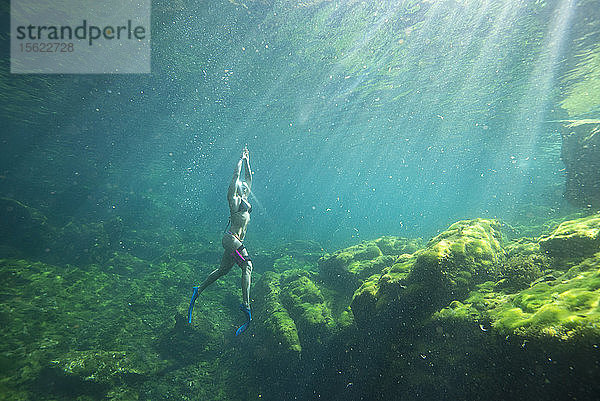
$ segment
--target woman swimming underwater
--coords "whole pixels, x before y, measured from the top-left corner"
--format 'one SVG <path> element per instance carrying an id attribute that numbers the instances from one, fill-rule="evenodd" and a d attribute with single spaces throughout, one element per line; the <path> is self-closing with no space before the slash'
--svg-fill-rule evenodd
<path id="1" fill-rule="evenodd" d="M 242 303 L 239 308 L 246 315 L 246 322 L 236 330 L 236 337 L 248 328 L 251 320 L 250 299 L 249 295 L 251 279 L 252 263 L 248 253 L 243 243 L 249 221 L 252 208 L 248 200 L 252 183 L 252 173 L 250 169 L 248 148 L 244 148 L 242 155 L 236 166 L 227 194 L 227 198 L 230 211 L 230 228 L 223 234 L 222 243 L 224 251 L 219 268 L 213 271 L 199 286 L 193 287 L 193 293 L 188 312 L 188 323 L 191 323 L 194 304 L 200 293 L 219 278 L 228 273 L 235 263 L 241 268 L 242 278 L 241 282 L 242 296 Z M 245 173 L 244 181 L 240 180 L 242 166 Z"/>

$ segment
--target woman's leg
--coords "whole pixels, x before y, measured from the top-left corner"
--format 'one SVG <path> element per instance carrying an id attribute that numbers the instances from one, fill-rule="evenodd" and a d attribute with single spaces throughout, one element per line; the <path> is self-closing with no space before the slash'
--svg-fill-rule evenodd
<path id="1" fill-rule="evenodd" d="M 222 257 L 221 263 L 219 268 L 210 273 L 210 274 L 205 280 L 198 288 L 198 293 L 200 293 L 219 278 L 228 273 L 231 269 L 235 263 L 235 260 L 227 250 L 225 250 Z"/>
<path id="2" fill-rule="evenodd" d="M 250 308 L 250 286 L 251 282 L 252 262 L 248 259 L 241 267 L 242 271 L 241 280 L 242 296 L 242 300 L 243 304 L 246 308 Z"/>

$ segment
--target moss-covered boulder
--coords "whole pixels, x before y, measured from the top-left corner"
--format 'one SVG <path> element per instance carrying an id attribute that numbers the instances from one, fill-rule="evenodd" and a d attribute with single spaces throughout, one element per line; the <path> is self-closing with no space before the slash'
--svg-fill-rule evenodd
<path id="1" fill-rule="evenodd" d="M 510 289 L 519 290 L 527 287 L 536 280 L 543 276 L 544 273 L 550 269 L 551 265 L 550 258 L 545 255 L 537 253 L 533 253 L 528 255 L 517 255 L 509 257 L 500 267 L 499 272 L 501 278 L 501 286 Z"/>
<path id="2" fill-rule="evenodd" d="M 600 339 L 600 311 L 598 307 L 600 300 L 600 252 L 593 257 L 587 259 L 572 268 L 556 280 L 540 282 L 529 288 L 522 291 L 515 296 L 506 299 L 493 309 L 486 313 L 493 322 L 494 328 L 502 333 L 523 335 L 531 337 L 552 337 L 564 340 L 585 337 Z"/>
<path id="3" fill-rule="evenodd" d="M 396 263 L 380 272 L 369 277 L 362 284 L 354 293 L 351 304 L 351 309 L 358 325 L 361 327 L 369 327 L 381 312 L 387 314 L 387 309 L 395 303 L 398 303 L 401 295 L 406 295 L 406 291 L 408 284 L 406 280 L 415 262 L 416 258 L 411 255 L 406 255 L 400 257 Z"/>
<path id="4" fill-rule="evenodd" d="M 499 223 L 493 220 L 476 219 L 457 222 L 429 242 L 426 248 L 415 253 L 398 258 L 392 266 L 373 276 L 369 277 L 354 294 L 352 307 L 357 323 L 367 326 L 374 316 L 390 319 L 400 317 L 407 319 L 419 315 L 426 315 L 456 299 L 462 299 L 478 284 L 498 277 L 500 266 L 506 257 L 500 243 L 501 239 Z"/>
<path id="5" fill-rule="evenodd" d="M 319 261 L 320 278 L 328 284 L 345 291 L 353 292 L 361 285 L 362 281 L 374 274 L 379 273 L 385 268 L 393 265 L 400 255 L 413 253 L 420 247 L 420 239 L 410 239 L 397 237 L 385 236 L 373 241 L 369 241 L 329 254 L 324 255 Z"/>
<path id="6" fill-rule="evenodd" d="M 542 237 L 539 241 L 541 249 L 554 257 L 562 259 L 569 259 L 576 261 L 592 255 L 600 250 L 600 214 L 596 214 L 591 216 L 573 220 L 566 221 L 560 224 L 550 235 Z"/>
<path id="7" fill-rule="evenodd" d="M 600 312 L 597 307 L 600 302 L 600 252 L 592 257 L 586 259 L 554 279 L 540 280 L 530 287 L 514 293 L 507 293 L 497 283 L 489 282 L 480 285 L 463 302 L 455 301 L 436 314 L 437 318 L 489 323 L 488 329 L 492 329 L 501 336 L 517 336 L 532 339 L 553 339 L 563 341 L 574 341 L 585 340 L 596 341 L 600 340 Z"/>
<path id="8" fill-rule="evenodd" d="M 147 355 L 143 358 L 138 354 L 120 351 L 87 350 L 89 351 L 72 351 L 51 362 L 51 366 L 61 370 L 65 375 L 85 381 L 114 386 L 122 383 L 138 381 L 144 376 L 157 372 L 161 364 L 156 364 L 158 356 Z"/>
<path id="9" fill-rule="evenodd" d="M 280 285 L 280 274 L 272 272 L 265 272 L 255 286 L 253 290 L 254 297 L 256 301 L 253 306 L 254 310 L 254 316 L 255 328 L 257 335 L 260 339 L 261 357 L 271 360 L 280 357 L 291 358 L 295 360 L 299 357 L 302 349 L 298 335 L 298 331 L 295 323 L 288 311 L 282 303 L 280 297 L 281 288 Z"/>
<path id="10" fill-rule="evenodd" d="M 453 224 L 448 229 L 429 241 L 426 249 L 418 253 L 417 259 L 409 277 L 411 281 L 428 285 L 435 285 L 439 291 L 446 292 L 456 299 L 467 293 L 469 289 L 498 275 L 498 268 L 506 256 L 501 246 L 500 224 L 496 221 L 483 219 L 461 221 Z"/>
<path id="11" fill-rule="evenodd" d="M 310 278 L 310 273 L 302 270 L 294 270 L 283 273 L 280 279 L 281 290 L 280 297 L 283 304 L 289 312 L 294 321 L 299 332 L 299 336 L 302 344 L 305 348 L 314 346 L 317 343 L 321 343 L 327 336 L 331 334 L 335 326 L 331 311 L 327 305 L 324 297 L 320 289 Z"/>
<path id="12" fill-rule="evenodd" d="M 394 255 L 411 254 L 415 252 L 423 247 L 422 238 L 407 238 L 391 236 L 384 236 L 379 238 L 374 241 L 375 245 L 379 248 L 384 255 Z"/>
<path id="13" fill-rule="evenodd" d="M 511 241 L 510 243 L 504 244 L 504 248 L 507 257 L 511 257 L 515 256 L 524 255 L 537 254 L 544 253 L 541 248 L 537 239 L 533 238 L 523 237 Z"/>
<path id="14" fill-rule="evenodd" d="M 315 280 L 317 274 L 304 270 L 297 269 L 286 271 L 282 273 L 266 272 L 257 283 L 253 292 L 255 300 L 254 307 L 256 334 L 261 337 L 260 346 L 262 357 L 267 359 L 296 358 L 302 353 L 310 353 L 329 339 L 338 328 L 345 327 L 352 322 L 351 313 L 345 308 L 336 315 L 330 307 L 333 300 L 329 299 L 330 291 L 323 287 Z"/>

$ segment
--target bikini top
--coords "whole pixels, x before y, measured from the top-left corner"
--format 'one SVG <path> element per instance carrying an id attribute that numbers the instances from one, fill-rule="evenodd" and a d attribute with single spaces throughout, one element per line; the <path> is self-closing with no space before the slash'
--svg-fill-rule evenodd
<path id="1" fill-rule="evenodd" d="M 252 207 L 246 199 L 243 198 L 242 197 L 239 205 L 238 212 L 246 212 L 251 213 L 252 211 Z"/>

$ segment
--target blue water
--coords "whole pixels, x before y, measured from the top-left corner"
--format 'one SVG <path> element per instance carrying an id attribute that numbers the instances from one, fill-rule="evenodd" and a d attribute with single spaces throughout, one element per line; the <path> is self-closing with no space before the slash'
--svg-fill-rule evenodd
<path id="1" fill-rule="evenodd" d="M 314 239 L 332 247 L 385 234 L 428 237 L 457 219 L 488 216 L 511 222 L 531 205 L 543 206 L 550 217 L 568 207 L 563 203 L 559 124 L 546 122 L 568 117 L 560 107 L 561 76 L 573 66 L 585 32 L 576 9 L 582 5 L 575 1 L 366 2 L 309 2 L 305 4 L 257 2 L 154 2 L 152 18 L 152 75 L 9 76 L 6 56 L 3 62 L 4 105 L 11 104 L 5 115 L 2 193 L 44 208 L 60 220 L 78 217 L 93 219 L 117 214 L 129 216 L 132 224 L 151 216 L 186 231 L 201 227 L 217 233 L 227 222 L 225 192 L 234 166 L 244 144 L 250 148 L 256 208 L 251 227 L 252 235 L 270 240 L 295 238 Z"/>

